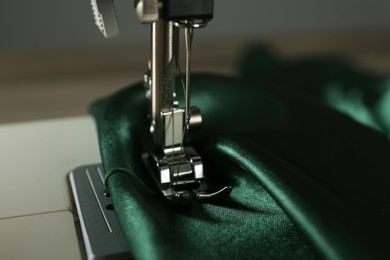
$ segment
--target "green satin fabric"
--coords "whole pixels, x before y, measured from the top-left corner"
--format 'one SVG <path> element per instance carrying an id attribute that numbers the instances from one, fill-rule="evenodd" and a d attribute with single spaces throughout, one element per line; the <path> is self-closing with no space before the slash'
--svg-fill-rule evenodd
<path id="1" fill-rule="evenodd" d="M 207 75 L 192 76 L 192 104 L 196 104 L 201 110 L 204 118 L 204 124 L 201 130 L 191 133 L 188 142 L 194 145 L 203 158 L 205 171 L 211 182 L 218 186 L 229 185 L 233 186 L 232 194 L 228 198 L 212 204 L 200 204 L 195 201 L 186 207 L 172 208 L 162 198 L 142 163 L 141 154 L 155 148 L 148 133 L 147 107 L 142 86 L 138 84 L 97 102 L 91 108 L 97 123 L 103 165 L 107 175 L 107 185 L 111 193 L 114 206 L 135 259 L 309 259 L 318 257 L 328 259 L 352 259 L 387 258 L 390 254 L 387 243 L 390 230 L 390 143 L 384 134 L 363 125 L 320 102 L 315 97 L 296 88 L 281 88 L 271 84 L 262 83 L 253 78 L 240 79 Z M 182 105 L 184 98 L 179 95 Z"/>
<path id="2" fill-rule="evenodd" d="M 377 75 L 368 72 L 360 68 L 352 66 L 349 62 L 337 56 L 312 57 L 308 58 L 288 61 L 283 59 L 277 55 L 269 48 L 256 44 L 246 48 L 238 63 L 238 68 L 239 74 L 247 80 L 251 80 L 265 85 L 283 89 L 294 89 L 294 91 L 309 95 L 316 100 L 322 102 L 343 113 L 349 115 L 359 122 L 383 132 L 390 138 L 390 78 L 382 75 Z"/>

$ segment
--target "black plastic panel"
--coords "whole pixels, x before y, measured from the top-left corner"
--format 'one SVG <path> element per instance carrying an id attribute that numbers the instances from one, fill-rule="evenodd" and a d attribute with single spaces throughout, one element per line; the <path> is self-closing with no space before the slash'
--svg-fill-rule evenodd
<path id="1" fill-rule="evenodd" d="M 163 19 L 168 20 L 174 21 L 183 20 L 202 19 L 209 20 L 213 18 L 213 6 L 214 0 L 164 0 L 163 3 L 162 15 Z"/>

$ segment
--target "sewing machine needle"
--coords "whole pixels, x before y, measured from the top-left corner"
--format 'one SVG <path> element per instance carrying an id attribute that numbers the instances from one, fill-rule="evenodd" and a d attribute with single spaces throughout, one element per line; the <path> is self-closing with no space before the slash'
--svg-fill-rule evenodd
<path id="1" fill-rule="evenodd" d="M 185 35 L 186 55 L 186 73 L 185 71 L 186 77 L 186 88 L 185 97 L 186 101 L 185 108 L 185 120 L 186 128 L 189 129 L 190 113 L 190 81 L 191 61 L 191 53 L 192 47 L 193 33 L 193 29 L 190 25 L 185 27 Z"/>

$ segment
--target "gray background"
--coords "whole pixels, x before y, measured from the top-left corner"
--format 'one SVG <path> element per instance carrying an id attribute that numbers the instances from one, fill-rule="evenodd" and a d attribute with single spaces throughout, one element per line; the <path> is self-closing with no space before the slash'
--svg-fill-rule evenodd
<path id="1" fill-rule="evenodd" d="M 213 40 L 243 37 L 247 38 L 260 37 L 266 37 L 281 34 L 342 31 L 371 30 L 384 27 L 390 27 L 390 0 L 243 0 L 215 0 L 215 19 L 203 30 L 195 35 L 203 40 Z M 0 52 L 42 50 L 53 50 L 78 48 L 126 45 L 147 43 L 149 32 L 148 26 L 139 24 L 135 16 L 132 0 L 116 0 L 118 15 L 121 31 L 121 36 L 108 41 L 101 36 L 94 24 L 89 0 L 1 0 L 0 15 Z"/>

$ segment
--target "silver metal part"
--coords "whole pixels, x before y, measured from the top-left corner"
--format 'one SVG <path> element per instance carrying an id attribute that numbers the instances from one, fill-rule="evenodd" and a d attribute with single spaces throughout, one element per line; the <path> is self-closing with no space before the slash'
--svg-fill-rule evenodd
<path id="1" fill-rule="evenodd" d="M 89 260 L 96 259 L 131 259 L 131 255 L 129 251 L 127 241 L 124 236 L 116 216 L 110 199 L 105 194 L 105 189 L 103 173 L 100 165 L 87 165 L 74 170 L 68 175 L 80 225 L 86 253 Z"/>
<path id="2" fill-rule="evenodd" d="M 114 1 L 112 0 L 91 0 L 91 2 L 95 23 L 101 32 L 106 38 L 110 38 L 119 35 L 119 29 L 116 16 Z"/>
<path id="3" fill-rule="evenodd" d="M 193 197 L 192 192 L 205 191 L 207 187 L 204 181 L 203 167 L 201 159 L 191 147 L 187 147 L 182 150 L 169 154 L 144 154 L 143 159 L 157 184 L 160 188 L 164 196 L 171 202 L 176 205 L 179 204 L 185 204 Z"/>
<path id="4" fill-rule="evenodd" d="M 201 19 L 199 20 L 192 20 L 176 21 L 174 22 L 174 26 L 179 28 L 183 28 L 190 27 L 194 29 L 202 28 L 206 26 L 207 26 L 208 22 L 209 21 Z"/>
<path id="5" fill-rule="evenodd" d="M 183 128 L 184 123 L 183 121 L 184 115 L 184 111 L 183 109 L 173 108 L 174 109 L 163 111 L 162 113 L 164 132 L 163 144 L 164 150 L 168 147 L 180 147 L 183 140 L 184 133 Z"/>
<path id="6" fill-rule="evenodd" d="M 186 100 L 185 109 L 185 124 L 187 129 L 189 129 L 190 125 L 190 82 L 191 62 L 191 56 L 193 37 L 193 28 L 189 27 L 185 27 L 185 36 L 186 56 L 186 66 L 185 75 L 186 81 L 185 102 Z"/>
<path id="7" fill-rule="evenodd" d="M 145 164 L 162 193 L 169 202 L 173 205 L 180 205 L 189 203 L 193 198 L 201 201 L 209 201 L 222 198 L 230 194 L 232 188 L 229 185 L 215 192 L 209 192 L 209 188 L 205 180 L 202 159 L 192 147 L 185 147 L 176 152 L 161 154 L 163 153 L 145 153 L 142 158 Z"/>
<path id="8" fill-rule="evenodd" d="M 157 0 L 139 0 L 136 4 L 136 13 L 138 18 L 141 23 L 149 23 L 157 21 L 159 17 L 159 1 Z"/>
<path id="9" fill-rule="evenodd" d="M 189 123 L 192 130 L 198 129 L 202 126 L 203 122 L 203 118 L 202 117 L 201 112 L 198 107 L 190 107 L 190 114 L 191 114 Z"/>
<path id="10" fill-rule="evenodd" d="M 144 76 L 143 80 L 145 92 L 145 96 L 149 102 L 151 99 L 151 83 L 150 70 L 148 71 L 144 74 Z"/>
<path id="11" fill-rule="evenodd" d="M 162 144 L 163 133 L 161 115 L 162 110 L 172 109 L 173 103 L 173 98 L 174 94 L 173 89 L 174 80 L 169 80 L 165 81 L 167 69 L 169 64 L 177 64 L 178 40 L 178 28 L 174 27 L 172 22 L 167 22 L 160 19 L 153 23 L 152 24 L 152 43 L 151 76 L 151 129 L 155 142 L 160 145 Z"/>

